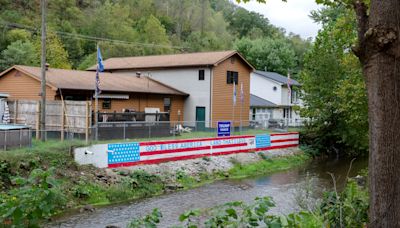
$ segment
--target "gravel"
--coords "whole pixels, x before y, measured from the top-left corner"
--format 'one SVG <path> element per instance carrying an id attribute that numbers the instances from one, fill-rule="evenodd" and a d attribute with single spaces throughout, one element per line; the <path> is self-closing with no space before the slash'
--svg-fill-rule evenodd
<path id="1" fill-rule="evenodd" d="M 123 167 L 116 169 L 108 170 L 108 174 L 110 171 L 115 172 L 124 172 L 122 173 L 131 172 L 137 170 L 141 170 L 147 172 L 151 174 L 160 174 L 169 176 L 170 175 L 174 176 L 178 172 L 184 172 L 189 175 L 196 176 L 201 173 L 205 173 L 226 172 L 232 168 L 235 163 L 239 163 L 244 164 L 253 163 L 259 161 L 263 159 L 260 153 L 262 153 L 266 156 L 270 158 L 280 156 L 287 156 L 297 154 L 302 152 L 299 148 L 288 148 L 286 149 L 278 149 L 270 151 L 259 152 L 255 153 L 243 153 L 211 157 L 206 157 L 195 159 L 186 160 L 169 162 L 157 164 L 149 165 L 141 165 L 129 167 Z"/>

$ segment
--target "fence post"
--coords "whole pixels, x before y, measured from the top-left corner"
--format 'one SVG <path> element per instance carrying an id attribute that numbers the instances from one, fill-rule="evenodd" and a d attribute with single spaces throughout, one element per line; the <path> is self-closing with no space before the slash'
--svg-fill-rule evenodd
<path id="1" fill-rule="evenodd" d="M 19 148 L 23 147 L 22 146 L 22 129 L 20 129 L 19 132 Z"/>
<path id="2" fill-rule="evenodd" d="M 64 103 L 62 100 L 61 105 L 61 132 L 60 130 L 61 136 L 61 141 L 64 141 L 64 131 L 65 121 L 64 110 L 65 106 L 64 108 Z"/>
<path id="3" fill-rule="evenodd" d="M 17 124 L 18 114 L 18 100 L 15 100 L 14 103 L 14 124 Z"/>
<path id="4" fill-rule="evenodd" d="M 4 133 L 4 150 L 7 150 L 7 132 L 9 131 L 5 130 Z"/>
<path id="5" fill-rule="evenodd" d="M 125 141 L 126 137 L 126 126 L 124 122 L 123 124 L 123 138 Z"/>
<path id="6" fill-rule="evenodd" d="M 149 121 L 149 140 L 151 137 L 151 125 Z"/>
<path id="7" fill-rule="evenodd" d="M 39 130 L 40 126 L 39 124 L 40 120 L 40 101 L 37 101 L 36 110 L 36 122 L 35 120 L 36 124 L 35 122 L 36 134 L 36 140 L 39 140 L 40 136 L 40 128 Z"/>
<path id="8" fill-rule="evenodd" d="M 90 112 L 89 101 L 86 101 L 86 105 L 85 120 L 85 140 L 86 144 L 88 144 L 89 138 L 89 130 L 90 122 L 89 118 Z"/>

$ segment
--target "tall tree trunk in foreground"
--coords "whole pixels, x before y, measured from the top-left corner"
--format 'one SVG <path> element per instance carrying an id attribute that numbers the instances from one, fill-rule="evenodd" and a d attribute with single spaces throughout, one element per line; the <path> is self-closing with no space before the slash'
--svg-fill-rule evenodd
<path id="1" fill-rule="evenodd" d="M 361 61 L 366 82 L 368 94 L 370 143 L 369 148 L 369 159 L 370 221 L 369 227 L 400 227 L 400 40 L 400 0 L 371 0 L 369 12 L 366 5 L 360 1 L 356 0 L 353 5 L 357 15 L 359 44 L 354 51 Z"/>

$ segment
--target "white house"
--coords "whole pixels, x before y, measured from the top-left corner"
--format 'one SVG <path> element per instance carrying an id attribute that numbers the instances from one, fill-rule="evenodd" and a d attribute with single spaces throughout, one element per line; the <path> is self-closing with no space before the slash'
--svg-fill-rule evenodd
<path id="1" fill-rule="evenodd" d="M 298 95 L 298 88 L 301 86 L 300 83 L 293 79 L 290 80 L 291 90 L 291 94 L 289 94 L 288 85 L 288 78 L 275 72 L 255 71 L 251 73 L 250 88 L 251 97 L 250 102 L 250 120 L 258 122 L 266 125 L 273 120 L 279 121 L 283 120 L 284 124 L 288 124 L 290 126 L 296 126 L 301 125 L 301 120 L 300 113 L 293 108 L 295 106 L 302 106 L 302 102 Z"/>

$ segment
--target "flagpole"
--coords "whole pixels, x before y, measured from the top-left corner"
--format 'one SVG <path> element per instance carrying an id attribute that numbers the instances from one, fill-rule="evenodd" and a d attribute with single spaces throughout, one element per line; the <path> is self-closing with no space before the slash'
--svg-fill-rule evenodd
<path id="1" fill-rule="evenodd" d="M 289 106 L 288 110 L 287 123 L 287 128 L 289 124 L 289 121 L 291 121 L 291 117 L 290 119 L 291 113 L 291 98 L 292 94 L 291 85 L 291 72 L 289 68 L 288 71 L 287 83 L 288 89 L 288 106 Z"/>
<path id="2" fill-rule="evenodd" d="M 235 113 L 236 97 L 236 88 L 235 81 L 233 78 L 233 98 L 232 103 L 233 101 L 232 110 L 232 129 L 233 129 L 232 133 L 236 132 L 235 131 L 234 120 L 235 122 Z"/>
<path id="3" fill-rule="evenodd" d="M 98 56 L 96 59 L 97 64 L 96 71 L 96 75 L 95 92 L 95 139 L 97 142 L 98 138 L 98 117 L 99 113 L 98 100 L 98 92 L 97 77 L 99 77 L 99 69 Z M 97 46 L 96 53 L 98 53 L 99 48 L 99 44 L 97 42 Z M 95 55 L 97 56 L 97 54 Z"/>

